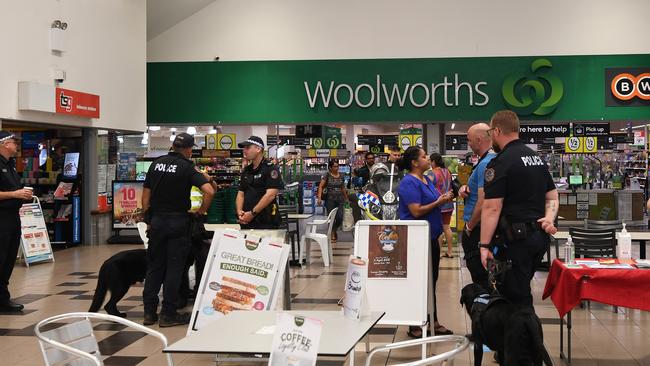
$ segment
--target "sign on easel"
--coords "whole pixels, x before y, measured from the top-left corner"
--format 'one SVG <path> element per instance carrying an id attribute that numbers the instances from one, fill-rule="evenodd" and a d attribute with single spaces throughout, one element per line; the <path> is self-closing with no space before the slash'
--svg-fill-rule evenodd
<path id="1" fill-rule="evenodd" d="M 281 312 L 277 314 L 276 323 L 271 353 L 269 359 L 268 366 L 315 366 L 317 360 L 323 324 L 321 320 Z"/>
<path id="2" fill-rule="evenodd" d="M 396 271 L 395 259 L 390 257 L 389 265 L 373 267 L 384 267 L 383 271 L 376 271 L 386 275 L 378 276 L 369 275 L 366 281 L 366 291 L 370 312 L 381 311 L 386 313 L 378 324 L 423 326 L 427 320 L 428 304 L 433 304 L 428 297 L 431 291 L 429 250 L 430 244 L 428 222 L 418 220 L 363 220 L 358 222 L 355 228 L 354 255 L 363 258 L 368 258 L 369 264 L 369 272 L 372 273 L 372 264 L 377 252 L 373 246 L 380 245 L 384 247 L 389 244 L 389 253 L 382 252 L 379 256 L 383 258 L 386 254 L 399 253 L 400 247 L 406 248 L 406 255 L 404 259 L 401 255 L 396 258 L 400 258 L 403 267 Z M 385 234 L 386 229 L 398 233 L 398 237 L 392 236 L 390 243 L 386 244 L 386 240 L 376 240 L 375 235 L 384 235 L 388 241 L 389 235 Z M 387 264 L 387 260 L 382 259 L 379 264 Z M 408 262 L 408 271 L 405 269 Z"/>
<path id="3" fill-rule="evenodd" d="M 248 234 L 235 230 L 225 230 L 221 232 L 215 232 L 195 303 L 188 331 L 189 334 L 222 317 L 233 311 L 249 310 L 254 311 L 272 310 L 276 302 L 288 257 L 289 247 L 276 239 Z"/>
<path id="4" fill-rule="evenodd" d="M 47 228 L 44 218 L 42 209 L 37 198 L 34 203 L 23 204 L 19 212 L 21 223 L 21 251 L 25 261 L 25 265 L 28 266 L 32 263 L 44 261 L 54 261 L 53 251 L 52 250 Z"/>

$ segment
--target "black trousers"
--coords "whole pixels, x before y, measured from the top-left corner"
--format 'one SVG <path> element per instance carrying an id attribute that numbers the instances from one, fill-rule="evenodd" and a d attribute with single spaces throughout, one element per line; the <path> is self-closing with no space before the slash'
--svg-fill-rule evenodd
<path id="1" fill-rule="evenodd" d="M 438 237 L 431 239 L 430 248 L 431 246 L 432 266 L 433 293 L 434 319 L 435 323 L 438 321 L 437 306 L 436 293 L 436 289 L 437 281 L 439 276 L 440 260 L 440 247 L 438 241 Z"/>
<path id="2" fill-rule="evenodd" d="M 501 281 L 497 284 L 497 288 L 504 297 L 513 303 L 522 305 L 533 306 L 533 300 L 530 283 L 540 262 L 548 249 L 550 242 L 549 235 L 542 231 L 534 231 L 528 235 L 526 239 L 512 242 L 507 244 L 507 248 L 497 258 L 503 260 L 510 260 L 512 263 L 512 268 L 505 273 Z"/>
<path id="3" fill-rule="evenodd" d="M 168 214 L 157 214 L 153 213 L 149 234 L 149 245 L 147 251 L 148 268 L 143 293 L 145 313 L 155 313 L 159 302 L 158 295 L 161 285 L 163 285 L 163 298 L 161 314 L 170 315 L 176 314 L 179 301 L 179 294 L 186 262 L 191 247 L 190 228 L 190 218 L 188 213 Z"/>
<path id="4" fill-rule="evenodd" d="M 0 304 L 7 303 L 10 299 L 10 294 L 8 288 L 9 281 L 15 264 L 21 236 L 21 228 L 20 219 L 17 211 L 0 211 Z"/>
<path id="5" fill-rule="evenodd" d="M 470 273 L 473 283 L 481 286 L 487 290 L 488 288 L 488 274 L 481 262 L 480 255 L 480 251 L 478 248 L 478 244 L 480 240 L 480 225 L 477 225 L 472 231 L 469 237 L 464 229 L 462 235 L 462 245 L 465 255 L 466 266 Z"/>
<path id="6" fill-rule="evenodd" d="M 338 210 L 335 216 L 334 221 L 332 232 L 336 232 L 340 227 L 342 223 L 343 211 L 343 203 L 341 202 L 335 201 L 337 200 L 327 199 L 329 200 L 325 200 L 325 207 L 328 215 L 333 209 L 338 208 Z"/>

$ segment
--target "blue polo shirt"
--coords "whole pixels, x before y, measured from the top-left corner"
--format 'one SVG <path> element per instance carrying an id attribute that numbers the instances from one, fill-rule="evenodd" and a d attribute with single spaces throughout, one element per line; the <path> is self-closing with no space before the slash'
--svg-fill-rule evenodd
<path id="1" fill-rule="evenodd" d="M 406 174 L 400 182 L 398 193 L 399 197 L 398 213 L 400 220 L 424 220 L 428 221 L 430 229 L 431 240 L 436 240 L 442 232 L 442 221 L 441 212 L 439 207 L 435 208 L 427 214 L 419 218 L 415 218 L 408 209 L 408 205 L 414 203 L 418 203 L 422 205 L 430 204 L 438 199 L 440 195 L 434 184 L 429 178 L 425 176 L 426 185 L 417 178 L 410 174 Z"/>
<path id="2" fill-rule="evenodd" d="M 470 194 L 465 200 L 463 219 L 466 223 L 470 220 L 475 206 L 478 200 L 478 189 L 484 187 L 484 175 L 487 164 L 498 154 L 492 153 L 488 153 L 474 168 L 471 174 L 468 182 L 468 186 L 470 190 Z"/>

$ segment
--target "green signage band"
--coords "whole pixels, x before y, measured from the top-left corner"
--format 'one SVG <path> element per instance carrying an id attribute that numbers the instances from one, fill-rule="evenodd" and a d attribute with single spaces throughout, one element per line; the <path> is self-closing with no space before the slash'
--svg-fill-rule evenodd
<path id="1" fill-rule="evenodd" d="M 147 118 L 150 125 L 285 123 L 328 123 L 474 121 L 487 121 L 496 110 L 512 109 L 524 120 L 606 120 L 650 120 L 650 105 L 630 105 L 606 106 L 606 98 L 611 99 L 611 88 L 605 77 L 605 70 L 615 68 L 641 68 L 650 66 L 650 55 L 597 55 L 582 56 L 494 57 L 472 58 L 272 61 L 148 63 L 147 68 Z M 326 137 L 320 146 L 336 145 L 337 141 Z"/>

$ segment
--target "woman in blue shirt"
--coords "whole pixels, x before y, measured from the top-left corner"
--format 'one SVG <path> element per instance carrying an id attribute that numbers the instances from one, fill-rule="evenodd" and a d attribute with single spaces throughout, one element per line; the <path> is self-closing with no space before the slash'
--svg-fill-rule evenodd
<path id="1" fill-rule="evenodd" d="M 399 163 L 400 170 L 407 170 L 408 174 L 401 180 L 399 188 L 399 205 L 398 212 L 400 220 L 425 220 L 429 223 L 430 231 L 430 248 L 433 264 L 434 325 L 435 335 L 442 335 L 453 334 L 450 330 L 439 324 L 437 316 L 435 289 L 439 272 L 440 254 L 440 248 L 438 244 L 438 238 L 442 232 L 442 217 L 440 207 L 451 200 L 453 196 L 450 192 L 442 195 L 438 191 L 432 181 L 423 174 L 430 168 L 430 162 L 425 151 L 419 147 L 415 146 L 407 149 Z M 414 338 L 422 338 L 420 326 L 409 327 L 408 335 Z"/>

